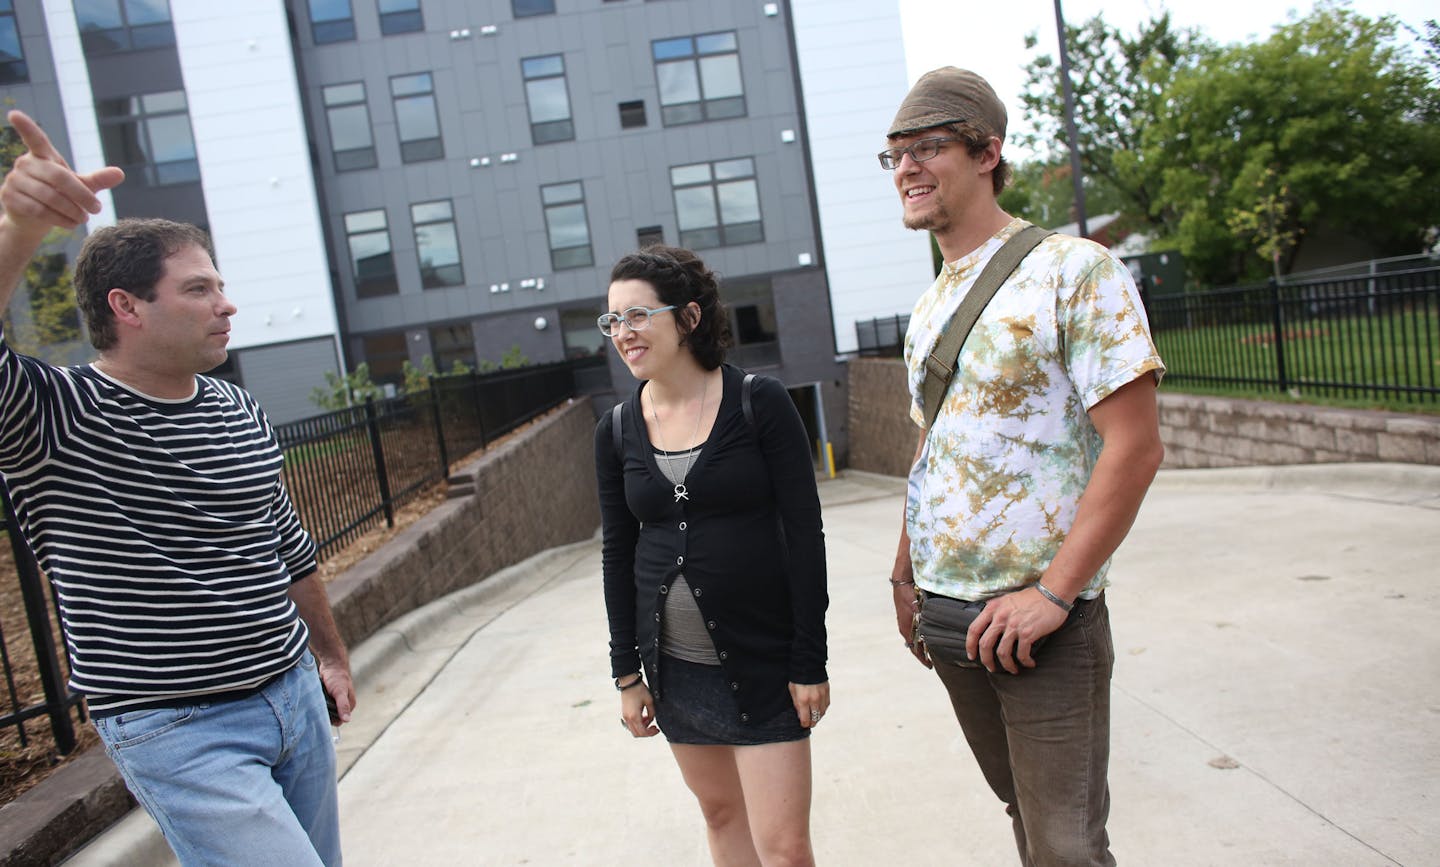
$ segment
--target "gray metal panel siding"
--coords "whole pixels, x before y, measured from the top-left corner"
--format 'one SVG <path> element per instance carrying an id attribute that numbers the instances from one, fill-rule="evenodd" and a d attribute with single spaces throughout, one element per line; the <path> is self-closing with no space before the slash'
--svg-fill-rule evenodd
<path id="1" fill-rule="evenodd" d="M 235 353 L 243 385 L 259 402 L 274 423 L 280 424 L 324 412 L 310 400 L 311 390 L 324 386 L 324 371 L 338 371 L 335 342 L 329 337 L 311 340 L 244 349 Z"/>
<path id="2" fill-rule="evenodd" d="M 661 224 L 670 243 L 679 240 L 668 173 L 672 165 L 745 156 L 755 157 L 765 238 L 762 243 L 701 251 L 725 275 L 757 274 L 795 268 L 798 253 L 819 255 L 800 143 L 781 143 L 781 129 L 799 129 L 794 81 L 783 17 L 765 18 L 759 4 L 723 4 L 695 0 L 601 5 L 560 0 L 557 15 L 513 20 L 508 0 L 483 3 L 435 0 L 423 4 L 427 32 L 380 38 L 373 4 L 354 3 L 358 41 L 311 47 L 304 3 L 292 1 L 301 33 L 300 52 L 326 198 L 327 227 L 340 262 L 346 262 L 343 213 L 385 207 L 401 290 L 397 298 L 356 300 L 346 266 L 340 276 L 348 326 L 357 333 L 503 313 L 523 313 L 526 321 L 547 308 L 604 291 L 612 261 L 636 246 L 635 228 Z M 662 125 L 650 43 L 654 39 L 733 29 L 738 35 L 747 106 L 745 118 L 668 128 Z M 464 289 L 422 290 L 408 207 L 435 198 L 453 199 L 466 283 Z M 445 159 L 408 165 L 401 164 L 388 78 L 394 74 L 433 72 Z M 364 80 L 379 169 L 334 173 L 320 89 L 324 85 Z M 577 140 L 532 146 L 520 61 L 527 56 L 562 53 Z M 578 179 L 584 186 L 594 266 L 558 271 L 552 269 L 539 187 Z M 621 130 L 617 103 L 639 99 L 645 102 L 648 127 Z M 545 279 L 544 290 L 518 288 L 528 277 Z M 469 39 L 450 39 L 450 30 L 469 27 Z M 484 23 L 499 27 L 494 36 L 479 35 Z M 471 158 L 489 157 L 489 166 L 471 167 Z M 510 283 L 510 292 L 491 293 L 489 286 Z M 504 153 L 518 154 L 515 162 L 501 163 Z"/>

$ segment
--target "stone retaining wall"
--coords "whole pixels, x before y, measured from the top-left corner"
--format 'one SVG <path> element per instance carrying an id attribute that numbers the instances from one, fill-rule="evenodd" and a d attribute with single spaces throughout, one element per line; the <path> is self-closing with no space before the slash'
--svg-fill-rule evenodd
<path id="1" fill-rule="evenodd" d="M 1159 400 L 1161 436 L 1166 448 L 1164 468 L 1183 468 L 1351 462 L 1398 462 L 1440 466 L 1440 416 L 1354 410 L 1182 394 L 1162 390 Z M 915 446 L 917 430 L 908 417 L 908 397 L 904 364 L 896 359 L 857 359 L 850 361 L 850 467 L 890 475 L 906 475 Z"/>

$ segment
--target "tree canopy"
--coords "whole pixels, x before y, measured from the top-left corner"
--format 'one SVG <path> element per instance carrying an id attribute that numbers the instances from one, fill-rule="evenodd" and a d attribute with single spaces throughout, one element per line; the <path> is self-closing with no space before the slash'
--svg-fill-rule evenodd
<path id="1" fill-rule="evenodd" d="M 1305 15 L 1280 26 L 1264 41 L 1218 48 L 1194 32 L 1176 31 L 1164 15 L 1142 25 L 1136 37 L 1126 37 L 1097 17 L 1070 32 L 1077 97 L 1077 124 L 1084 170 L 1114 185 L 1130 218 L 1147 222 L 1157 237 L 1156 248 L 1181 250 L 1194 278 L 1214 284 L 1286 270 L 1308 237 L 1340 235 L 1365 240 L 1381 255 L 1416 252 L 1440 217 L 1440 34 L 1432 21 L 1418 53 L 1391 16 L 1370 19 L 1334 2 L 1323 2 Z M 1023 102 L 1039 141 L 1064 141 L 1059 85 L 1052 60 L 1040 56 L 1029 64 L 1030 84 Z"/>

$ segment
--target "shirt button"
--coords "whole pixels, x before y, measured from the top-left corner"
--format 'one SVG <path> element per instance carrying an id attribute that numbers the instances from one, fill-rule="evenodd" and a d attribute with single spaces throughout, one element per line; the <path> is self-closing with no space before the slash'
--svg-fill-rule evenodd
<path id="1" fill-rule="evenodd" d="M 679 523 L 679 529 L 683 531 L 687 530 L 688 526 L 686 522 L 683 521 Z"/>
<path id="2" fill-rule="evenodd" d="M 716 623 L 713 619 L 707 622 L 707 626 L 710 630 L 714 630 L 716 627 Z"/>

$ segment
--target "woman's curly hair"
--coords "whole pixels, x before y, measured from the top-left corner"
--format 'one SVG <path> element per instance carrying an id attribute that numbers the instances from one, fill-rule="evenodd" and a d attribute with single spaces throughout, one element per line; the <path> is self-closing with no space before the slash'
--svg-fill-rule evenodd
<path id="1" fill-rule="evenodd" d="M 694 252 L 683 248 L 653 245 L 620 258 L 612 269 L 610 281 L 641 280 L 654 286 L 662 305 L 674 305 L 677 324 L 682 336 L 681 345 L 686 346 L 704 370 L 713 370 L 723 363 L 727 350 L 734 344 L 728 310 L 719 300 L 719 279 Z M 683 309 L 692 302 L 697 303 L 701 312 L 697 321 Z"/>

